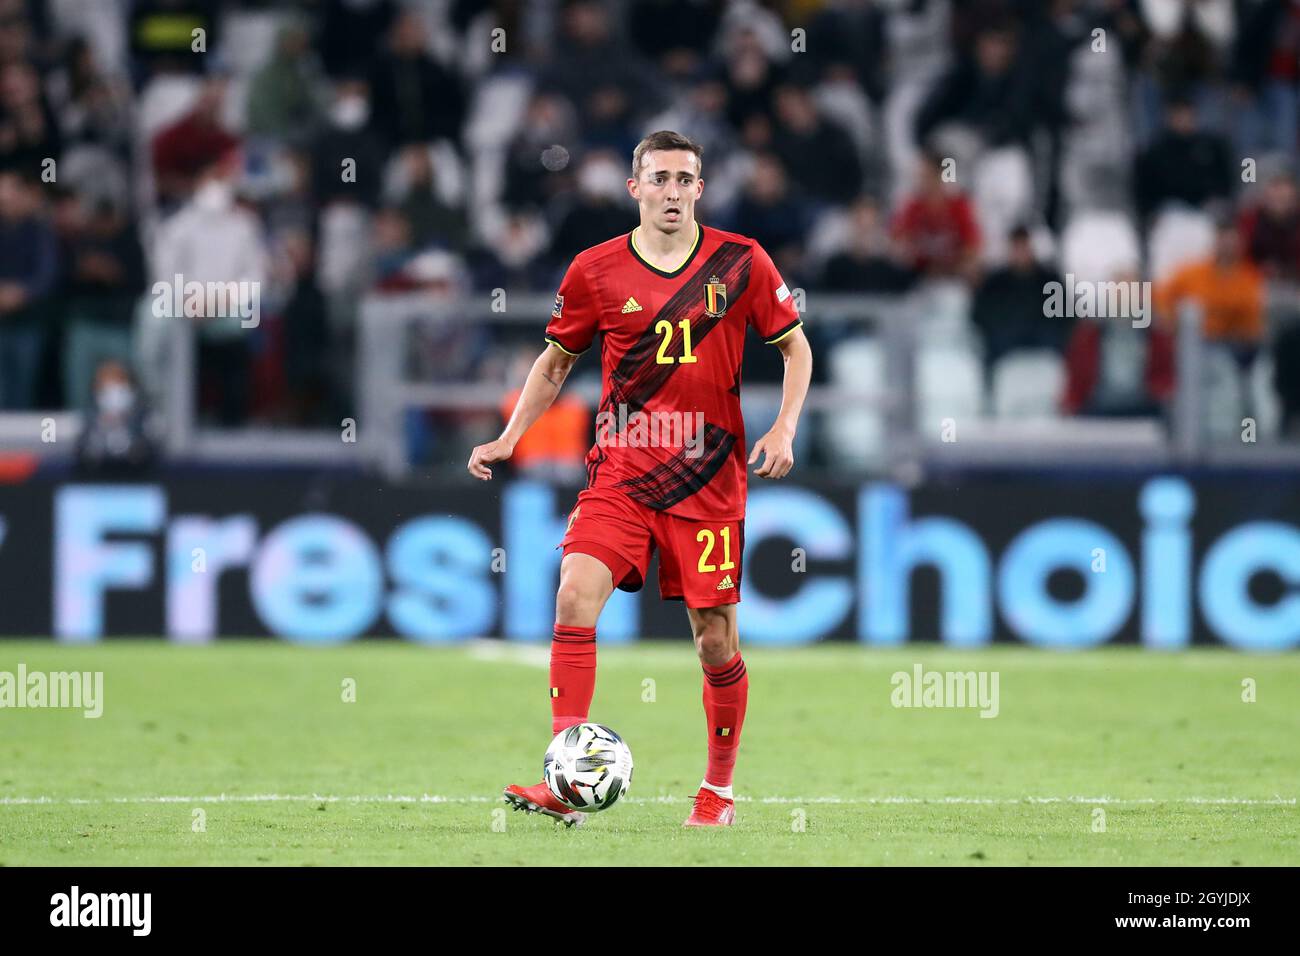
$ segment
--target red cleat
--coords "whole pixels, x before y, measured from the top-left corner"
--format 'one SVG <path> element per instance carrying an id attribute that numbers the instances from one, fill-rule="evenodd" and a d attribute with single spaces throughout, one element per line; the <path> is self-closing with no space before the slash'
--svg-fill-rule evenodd
<path id="1" fill-rule="evenodd" d="M 706 826 L 731 826 L 734 821 L 734 800 L 725 799 L 706 787 L 701 787 L 695 798 L 692 812 L 683 825 L 687 827 Z"/>
<path id="2" fill-rule="evenodd" d="M 555 819 L 569 827 L 580 826 L 585 820 L 586 814 L 571 809 L 559 801 L 551 792 L 546 782 L 529 787 L 521 787 L 517 785 L 509 785 L 503 792 L 504 801 L 512 805 L 513 809 L 534 813 L 542 813 Z"/>

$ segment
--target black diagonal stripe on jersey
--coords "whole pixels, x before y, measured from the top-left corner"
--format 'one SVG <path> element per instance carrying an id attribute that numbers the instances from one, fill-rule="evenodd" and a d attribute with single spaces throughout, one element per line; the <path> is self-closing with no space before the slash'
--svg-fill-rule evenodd
<path id="1" fill-rule="evenodd" d="M 725 463 L 735 444 L 736 436 L 720 427 L 706 423 L 703 443 L 704 453 L 694 458 L 686 457 L 687 449 L 639 476 L 621 481 L 615 486 L 624 489 L 629 496 L 653 509 L 662 511 L 680 502 L 704 487 Z"/>
<path id="2" fill-rule="evenodd" d="M 704 262 L 652 318 L 635 344 L 625 353 L 611 373 L 610 394 L 611 405 L 626 404 L 629 415 L 640 410 L 680 367 L 680 363 L 660 363 L 656 361 L 663 335 L 654 331 L 659 322 L 667 320 L 675 330 L 668 348 L 670 354 L 679 354 L 682 348 L 682 335 L 677 322 L 699 310 L 703 299 L 703 285 L 714 275 L 727 284 L 729 302 L 736 302 L 747 286 L 752 258 L 748 246 L 726 241 Z M 697 348 L 722 317 L 711 317 L 701 312 L 702 318 L 691 326 L 693 349 Z"/>

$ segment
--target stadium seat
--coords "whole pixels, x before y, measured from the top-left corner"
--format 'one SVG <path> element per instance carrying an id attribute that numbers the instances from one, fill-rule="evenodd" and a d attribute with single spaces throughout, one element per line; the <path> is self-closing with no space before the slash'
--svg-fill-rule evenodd
<path id="1" fill-rule="evenodd" d="M 918 343 L 974 351 L 980 348 L 981 341 L 970 319 L 971 305 L 971 291 L 963 282 L 935 280 L 926 283 L 919 291 L 916 313 L 915 334 Z"/>
<path id="2" fill-rule="evenodd" d="M 921 345 L 916 355 L 915 366 L 917 400 L 916 429 L 927 442 L 939 440 L 944 419 L 960 420 L 983 417 L 983 367 L 973 350 L 934 343 Z"/>
<path id="3" fill-rule="evenodd" d="M 1261 441 L 1276 438 L 1280 430 L 1281 416 L 1281 402 L 1273 386 L 1274 365 L 1271 354 L 1263 351 L 1255 362 L 1251 371 L 1248 385 L 1250 406 L 1248 411 L 1256 418 L 1257 430 L 1257 439 Z"/>
<path id="4" fill-rule="evenodd" d="M 981 258 L 986 262 L 1000 262 L 1005 260 L 1008 233 L 1016 224 L 1025 220 L 1032 210 L 1033 198 L 1033 184 L 1029 158 L 1024 149 L 1019 147 L 1007 147 L 984 152 L 975 163 L 972 195 L 979 219 L 982 236 Z"/>
<path id="5" fill-rule="evenodd" d="M 1073 274 L 1077 280 L 1109 281 L 1119 273 L 1137 269 L 1141 259 L 1138 233 L 1130 217 L 1123 213 L 1098 211 L 1077 214 L 1071 220 L 1062 233 L 1060 265 L 1063 273 Z"/>
<path id="6" fill-rule="evenodd" d="M 1059 417 L 1059 403 L 1066 377 L 1064 362 L 1059 354 L 1049 349 L 1026 349 L 1015 351 L 1001 358 L 994 367 L 992 377 L 992 412 L 996 418 L 1004 420 L 1049 419 Z"/>
<path id="7" fill-rule="evenodd" d="M 1207 342 L 1203 350 L 1203 411 L 1207 437 L 1213 443 L 1240 441 L 1242 419 L 1245 413 L 1244 378 L 1231 354 L 1226 348 Z"/>
<path id="8" fill-rule="evenodd" d="M 222 40 L 220 50 L 223 64 L 234 76 L 247 80 L 274 56 L 279 35 L 283 27 L 292 20 L 285 12 L 268 10 L 264 11 L 243 10 L 229 12 L 221 22 Z"/>
<path id="9" fill-rule="evenodd" d="M 1181 266 L 1210 254 L 1214 243 L 1213 223 L 1210 217 L 1199 211 L 1183 208 L 1173 208 L 1162 212 L 1158 215 L 1150 231 L 1147 254 L 1149 273 L 1154 282 L 1162 282 Z"/>
<path id="10" fill-rule="evenodd" d="M 843 467 L 866 468 L 881 462 L 885 448 L 886 431 L 883 409 L 852 401 L 841 411 L 827 416 L 825 428 L 828 450 Z M 864 383 L 883 383 L 885 379 L 885 351 L 879 339 L 869 337 L 842 340 L 828 355 L 830 380 L 836 388 L 861 388 Z"/>

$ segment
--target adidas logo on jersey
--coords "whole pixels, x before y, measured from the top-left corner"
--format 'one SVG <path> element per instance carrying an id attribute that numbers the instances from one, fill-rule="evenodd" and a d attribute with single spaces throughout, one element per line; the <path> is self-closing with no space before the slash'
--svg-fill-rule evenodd
<path id="1" fill-rule="evenodd" d="M 721 590 L 730 589 L 736 587 L 729 574 L 724 577 L 724 579 L 717 586 L 717 590 Z"/>
<path id="2" fill-rule="evenodd" d="M 634 299 L 636 298 L 630 296 L 624 305 L 621 311 L 624 314 L 643 310 L 643 307 Z"/>

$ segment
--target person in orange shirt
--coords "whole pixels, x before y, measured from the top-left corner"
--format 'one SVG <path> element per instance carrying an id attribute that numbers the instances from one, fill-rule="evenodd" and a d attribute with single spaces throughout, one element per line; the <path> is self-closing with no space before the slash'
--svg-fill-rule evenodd
<path id="1" fill-rule="evenodd" d="M 561 394 L 515 446 L 511 462 L 522 474 L 559 480 L 582 480 L 585 458 L 591 442 L 592 426 L 589 409 L 583 401 L 571 394 Z M 503 420 L 508 422 L 523 389 L 517 388 L 504 395 L 500 408 Z M 515 379 L 524 377 L 515 373 Z"/>
<path id="2" fill-rule="evenodd" d="M 1156 311 L 1165 322 L 1174 322 L 1183 303 L 1192 302 L 1203 310 L 1201 329 L 1204 340 L 1228 344 L 1241 366 L 1248 366 L 1253 360 L 1264 337 L 1264 283 L 1260 271 L 1244 256 L 1242 241 L 1235 225 L 1229 221 L 1218 225 L 1212 255 L 1206 259 L 1192 262 L 1179 268 L 1168 280 L 1157 287 L 1154 295 Z"/>

